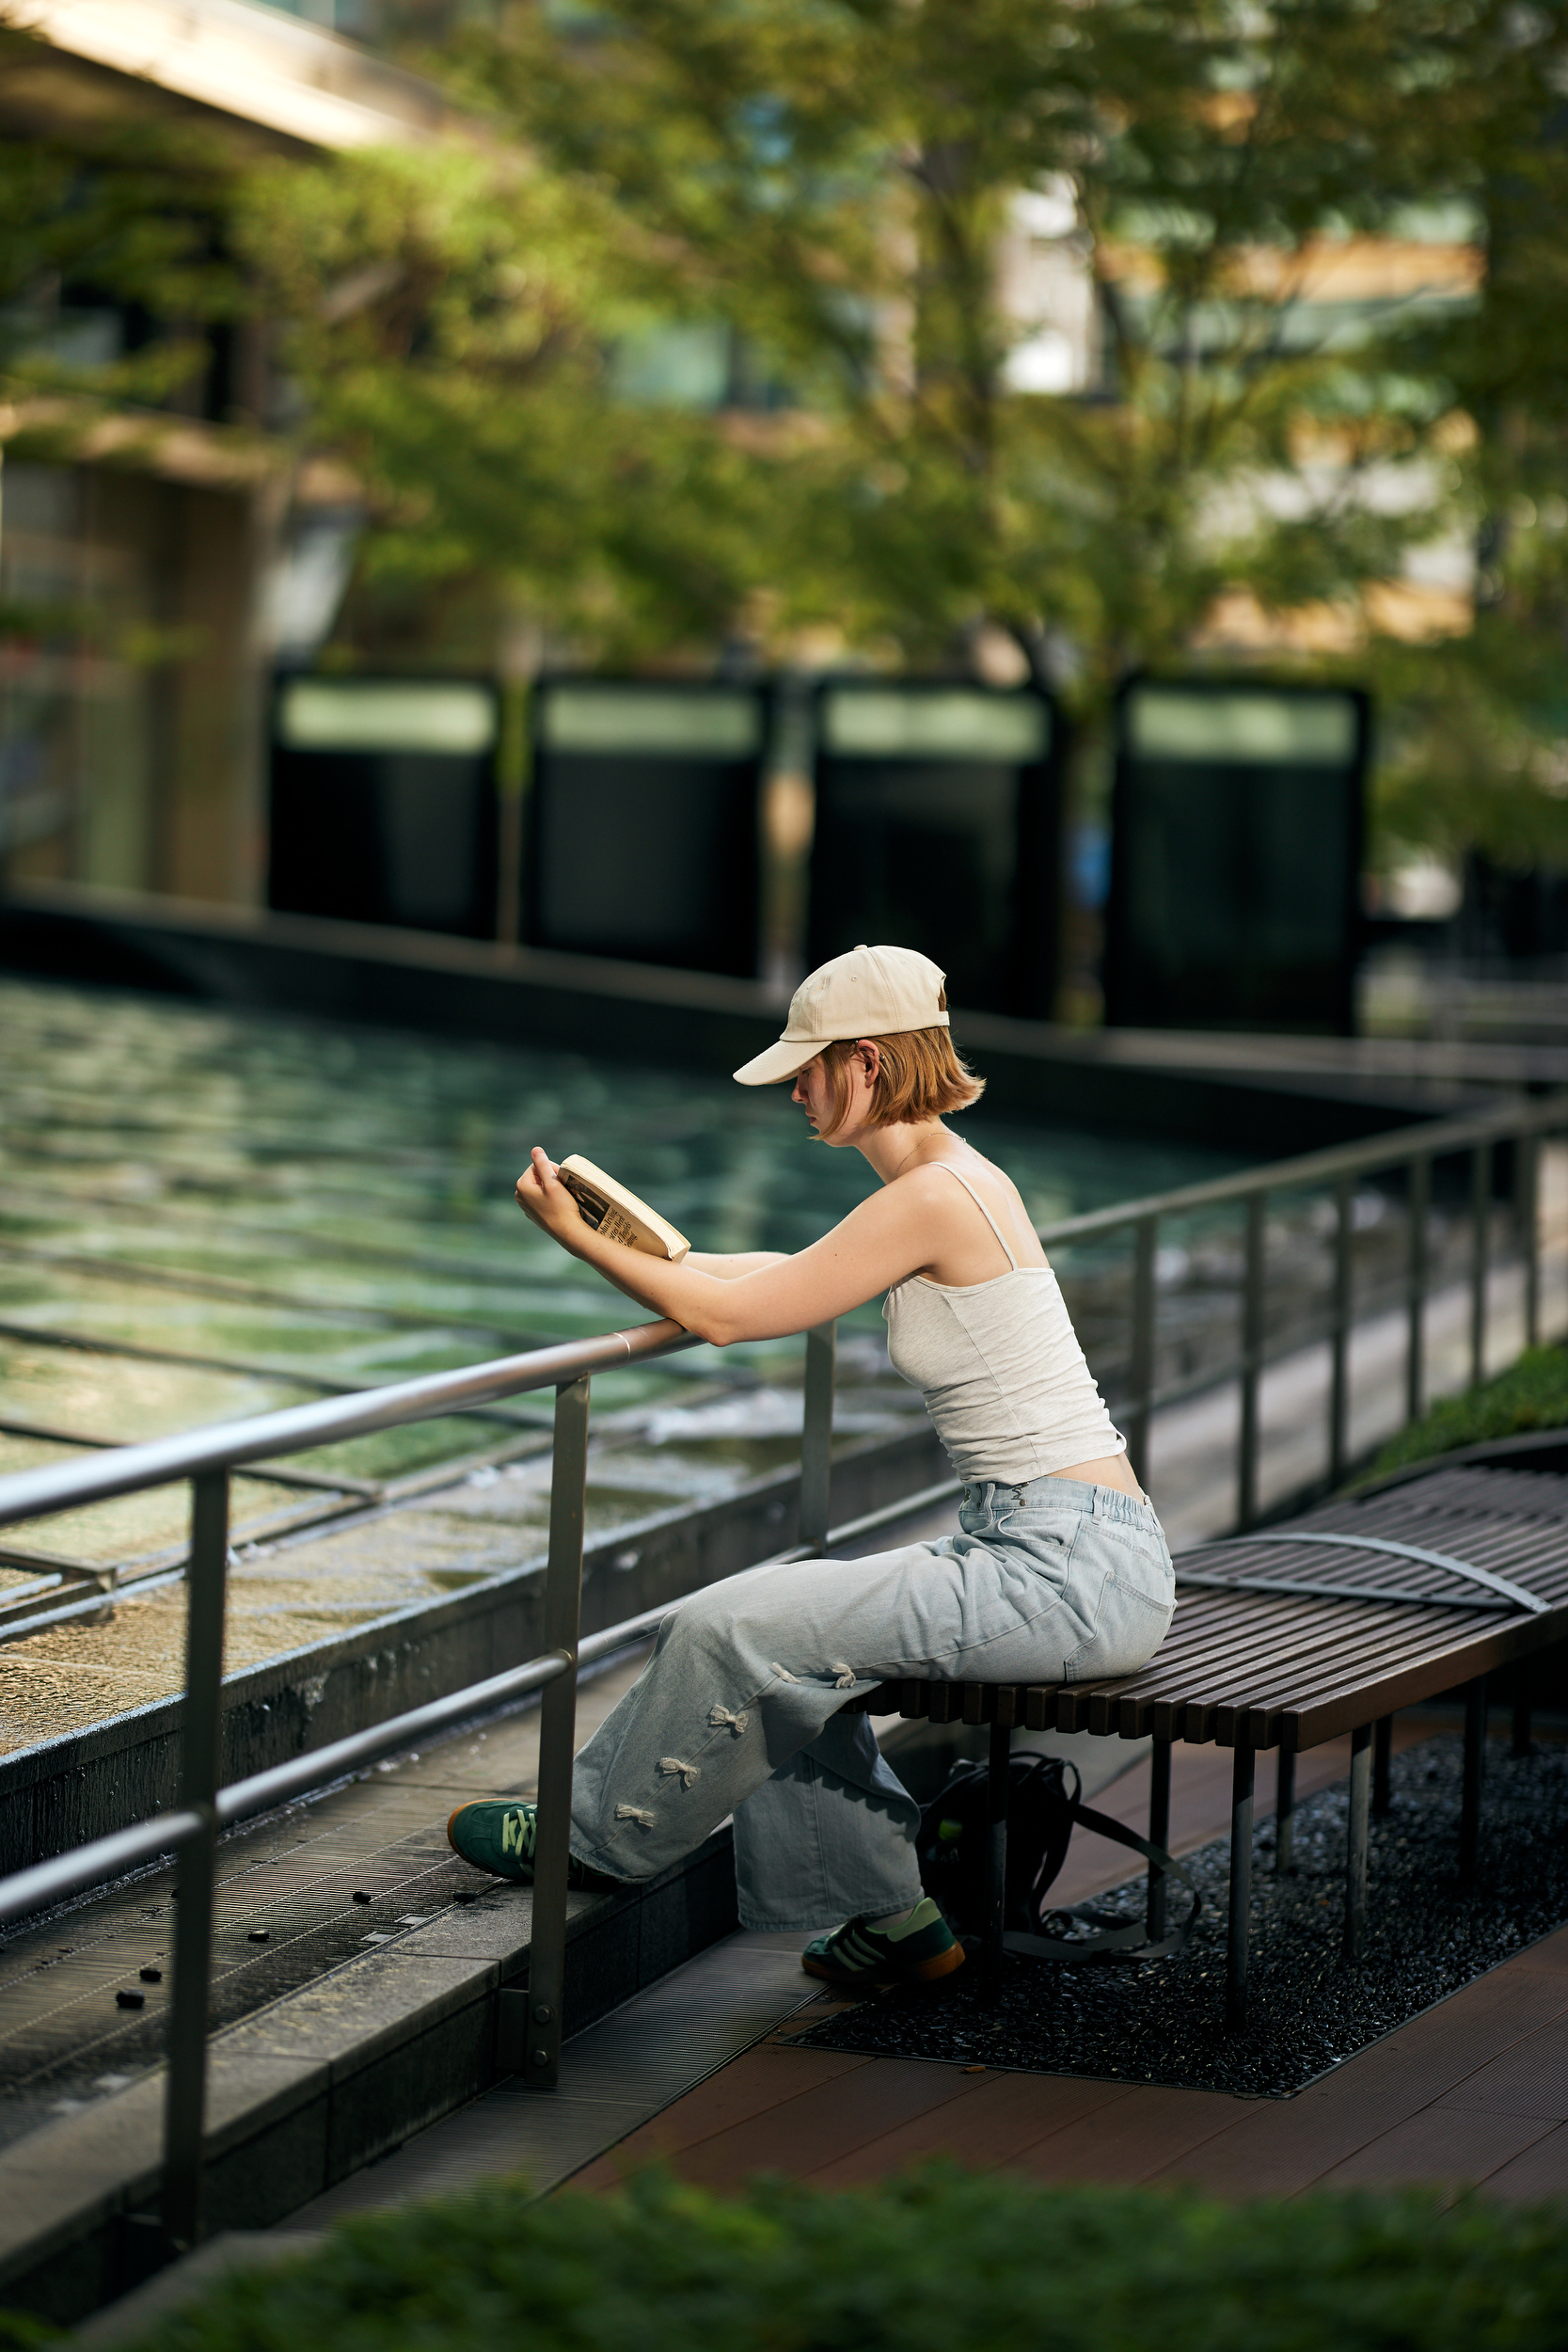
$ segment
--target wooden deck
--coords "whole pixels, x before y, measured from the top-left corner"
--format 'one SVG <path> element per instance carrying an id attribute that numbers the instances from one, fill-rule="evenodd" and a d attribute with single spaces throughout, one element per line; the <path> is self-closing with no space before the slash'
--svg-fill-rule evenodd
<path id="1" fill-rule="evenodd" d="M 575 2174 L 571 2186 L 608 2190 L 637 2164 L 659 2158 L 690 2181 L 722 2192 L 760 2170 L 780 2171 L 828 2187 L 870 2181 L 938 2153 L 1044 2180 L 1183 2185 L 1229 2198 L 1292 2195 L 1313 2186 L 1437 2185 L 1453 2196 L 1473 2185 L 1519 2201 L 1568 2198 L 1568 1928 L 1563 1929 L 1347 2062 L 1325 2080 L 1289 2100 L 1243 2100 L 1212 2092 L 955 2068 L 790 2046 L 819 2010 L 791 2019 Z M 1231 1759 L 1214 1749 L 1177 1749 L 1173 1777 L 1172 1848 L 1179 1852 L 1227 1832 Z M 1059 1883 L 1063 1900 L 1080 1900 L 1127 1875 L 1117 1850 L 1081 1834 Z M 1346 1774 L 1349 1741 L 1333 1741 L 1301 1758 L 1300 1793 Z M 1136 1826 L 1148 1812 L 1148 1765 L 1120 1780 L 1099 1802 Z M 1400 1745 L 1421 1736 L 1422 1725 L 1403 1718 L 1397 1726 Z"/>

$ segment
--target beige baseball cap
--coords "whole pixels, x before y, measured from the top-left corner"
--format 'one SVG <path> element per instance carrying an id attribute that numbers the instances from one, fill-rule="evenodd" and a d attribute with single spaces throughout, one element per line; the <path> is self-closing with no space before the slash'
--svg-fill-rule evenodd
<path id="1" fill-rule="evenodd" d="M 816 969 L 794 993 L 784 1031 L 779 1041 L 732 1074 L 740 1084 L 764 1085 L 792 1078 L 830 1042 L 845 1039 L 874 1038 L 950 1025 L 949 1015 L 940 1005 L 945 974 L 927 957 L 900 946 L 860 946 Z"/>

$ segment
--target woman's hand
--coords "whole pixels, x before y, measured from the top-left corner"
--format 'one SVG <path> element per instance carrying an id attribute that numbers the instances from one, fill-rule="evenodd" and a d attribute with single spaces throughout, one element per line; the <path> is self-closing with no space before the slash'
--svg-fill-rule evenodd
<path id="1" fill-rule="evenodd" d="M 580 1239 L 589 1230 L 569 1189 L 560 1182 L 557 1168 L 541 1147 L 532 1148 L 530 1166 L 517 1179 L 515 1197 L 526 1216 L 573 1254 L 581 1256 Z"/>

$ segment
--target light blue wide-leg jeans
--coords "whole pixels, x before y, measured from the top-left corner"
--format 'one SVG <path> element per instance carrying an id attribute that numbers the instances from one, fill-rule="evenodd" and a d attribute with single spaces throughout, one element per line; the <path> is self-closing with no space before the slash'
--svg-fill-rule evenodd
<path id="1" fill-rule="evenodd" d="M 1165 1633 L 1175 1602 L 1170 1555 L 1153 1508 L 1114 1489 L 1047 1477 L 1022 1488 L 987 1484 L 965 1488 L 959 1535 L 847 1562 L 816 1561 L 749 1571 L 696 1593 L 664 1622 L 648 1665 L 576 1759 L 571 1850 L 591 1867 L 626 1881 L 652 1877 L 693 1849 L 733 1812 L 740 1918 L 750 1928 L 821 1930 L 857 1914 L 879 1916 L 911 1906 L 921 1895 L 915 1847 L 920 1809 L 880 1756 L 867 1717 L 840 1713 L 847 1698 L 895 1677 L 1053 1683 L 1130 1674 L 1146 1663 Z"/>

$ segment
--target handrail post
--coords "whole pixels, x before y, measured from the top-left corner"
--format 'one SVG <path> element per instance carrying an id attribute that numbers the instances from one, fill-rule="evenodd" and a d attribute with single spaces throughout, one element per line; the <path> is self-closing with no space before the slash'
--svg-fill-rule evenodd
<path id="1" fill-rule="evenodd" d="M 831 1464 L 836 1356 L 836 1321 L 831 1321 L 806 1331 L 799 1528 L 799 1544 L 819 1557 L 825 1549 L 830 1528 Z"/>
<path id="2" fill-rule="evenodd" d="M 1343 1482 L 1347 1467 L 1349 1403 L 1348 1380 L 1350 1334 L 1354 1286 L 1354 1183 L 1349 1177 L 1341 1177 L 1337 1184 L 1331 1361 L 1329 1449 L 1331 1487 L 1338 1488 Z"/>
<path id="3" fill-rule="evenodd" d="M 202 1816 L 203 1825 L 181 1851 L 166 2094 L 165 2167 L 162 2217 L 166 2237 L 181 2251 L 198 2244 L 202 2232 L 205 2074 L 216 1836 L 215 1800 L 221 1781 L 222 1678 L 229 1533 L 229 1471 L 204 1472 L 191 1482 L 192 1497 L 181 1802 Z"/>
<path id="4" fill-rule="evenodd" d="M 1238 1526 L 1243 1529 L 1253 1524 L 1259 1514 L 1259 1392 L 1264 1317 L 1266 1213 L 1266 1192 L 1261 1189 L 1246 1199 L 1243 1323 L 1243 1357 L 1238 1490 Z"/>
<path id="5" fill-rule="evenodd" d="M 569 1657 L 569 1669 L 546 1685 L 542 1696 L 527 2026 L 522 2076 L 531 2088 L 552 2089 L 558 2084 L 562 2025 L 575 1727 L 591 1383 L 586 1375 L 557 1388 L 544 1613 L 545 1648 Z"/>
<path id="6" fill-rule="evenodd" d="M 1431 1160 L 1428 1154 L 1417 1153 L 1409 1161 L 1407 1204 L 1409 1225 L 1407 1270 L 1406 1419 L 1412 1422 L 1420 1418 L 1424 1402 L 1424 1313 L 1427 1280 L 1428 1214 L 1431 1189 Z"/>
<path id="7" fill-rule="evenodd" d="M 1143 1486 L 1148 1486 L 1152 1406 L 1155 1379 L 1155 1323 L 1157 1305 L 1156 1278 L 1159 1216 L 1149 1214 L 1136 1222 L 1133 1269 L 1131 1359 L 1131 1393 L 1132 1402 L 1128 1433 L 1128 1451 L 1134 1475 Z"/>
<path id="8" fill-rule="evenodd" d="M 1471 1155 L 1471 1200 L 1472 1232 L 1470 1321 L 1471 1382 L 1478 1385 L 1485 1376 L 1488 1295 L 1489 1231 L 1492 1190 L 1492 1147 L 1488 1142 L 1474 1146 Z"/>
<path id="9" fill-rule="evenodd" d="M 1523 1248 L 1525 1296 L 1524 1300 L 1526 1345 L 1534 1347 L 1539 1342 L 1539 1137 L 1533 1130 L 1519 1135 L 1516 1141 L 1516 1197 Z"/>

